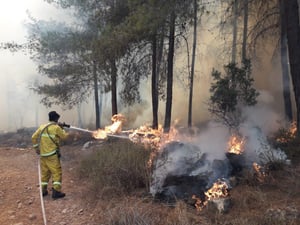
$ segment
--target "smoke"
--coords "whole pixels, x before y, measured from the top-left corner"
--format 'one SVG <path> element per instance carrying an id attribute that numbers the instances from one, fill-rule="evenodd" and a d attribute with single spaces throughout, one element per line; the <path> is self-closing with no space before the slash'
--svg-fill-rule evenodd
<path id="1" fill-rule="evenodd" d="M 222 124 L 212 121 L 208 121 L 205 127 L 201 128 L 199 134 L 194 137 L 192 141 L 179 137 L 180 142 L 171 144 L 164 147 L 156 162 L 153 174 L 153 180 L 150 190 L 153 195 L 173 195 L 182 196 L 183 188 L 180 182 L 184 177 L 186 182 L 197 180 L 199 185 L 198 191 L 202 191 L 209 187 L 218 179 L 228 178 L 237 165 L 246 168 L 251 169 L 254 162 L 264 165 L 270 162 L 277 162 L 275 161 L 287 162 L 287 157 L 284 152 L 279 149 L 274 149 L 268 142 L 268 137 L 272 136 L 282 125 L 284 122 L 283 116 L 279 113 L 274 112 L 272 108 L 274 100 L 270 94 L 261 90 L 257 105 L 244 108 L 241 113 L 244 121 L 239 128 L 239 132 L 244 138 L 245 143 L 242 155 L 236 155 L 230 157 L 226 154 L 229 148 L 229 138 L 232 135 L 227 127 Z M 234 166 L 231 159 L 236 161 Z M 192 195 L 197 193 L 188 193 Z"/>
<path id="2" fill-rule="evenodd" d="M 7 131 L 14 131 L 20 128 L 36 126 L 41 123 L 48 121 L 48 111 L 55 110 L 63 112 L 62 108 L 57 106 L 51 109 L 48 109 L 41 104 L 39 96 L 32 92 L 29 88 L 40 76 L 35 65 L 28 55 L 20 52 L 14 53 L 8 51 L 0 50 L 0 77 L 1 81 L 0 86 L 0 105 L 1 109 L 0 132 Z M 0 26 L 1 34 L 0 43 L 8 42 L 25 43 L 26 41 L 26 30 L 24 24 L 28 19 L 27 10 L 33 18 L 48 20 L 52 18 L 68 19 L 68 15 L 60 11 L 53 6 L 48 4 L 44 1 L 38 0 L 28 0 L 24 1 L 13 0 L 2 2 L 0 10 Z M 67 111 L 59 114 L 64 114 L 63 118 L 73 121 L 77 118 L 76 111 Z"/>
<path id="3" fill-rule="evenodd" d="M 199 134 L 197 138 L 195 138 L 195 142 L 206 154 L 207 152 L 208 159 L 212 161 L 212 160 L 217 159 L 222 160 L 225 158 L 225 154 L 224 154 L 228 147 L 228 142 L 230 135 L 230 134 L 227 128 L 222 124 L 211 121 L 210 121 L 205 129 Z"/>

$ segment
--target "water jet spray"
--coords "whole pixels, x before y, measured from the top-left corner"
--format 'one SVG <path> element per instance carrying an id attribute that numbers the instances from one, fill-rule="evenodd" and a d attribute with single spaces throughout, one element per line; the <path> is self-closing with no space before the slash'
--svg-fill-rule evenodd
<path id="1" fill-rule="evenodd" d="M 80 127 L 70 126 L 71 125 L 67 126 L 70 130 L 71 129 L 79 131 L 89 133 L 94 134 L 98 131 L 91 131 L 87 129 L 79 128 Z M 124 136 L 120 135 L 110 134 L 105 132 L 105 135 L 109 137 L 112 137 L 125 139 L 129 139 L 129 137 L 128 136 Z"/>

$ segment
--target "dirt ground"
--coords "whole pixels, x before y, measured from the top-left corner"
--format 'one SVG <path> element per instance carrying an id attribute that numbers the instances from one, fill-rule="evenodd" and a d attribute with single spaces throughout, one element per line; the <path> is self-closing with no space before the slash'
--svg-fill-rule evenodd
<path id="1" fill-rule="evenodd" d="M 39 225 L 44 224 L 39 190 L 38 167 L 38 157 L 30 147 L 23 148 L 11 147 L 0 147 L 0 225 Z M 66 197 L 62 199 L 53 200 L 50 195 L 44 197 L 44 203 L 47 221 L 47 224 L 52 224 L 65 225 L 69 224 L 74 225 L 93 225 L 97 224 L 93 220 L 94 216 L 92 208 L 85 205 L 87 203 L 82 200 L 85 194 L 85 186 L 75 175 L 74 169 L 83 153 L 80 146 L 62 146 L 63 191 L 66 193 Z M 52 189 L 50 184 L 49 189 Z"/>

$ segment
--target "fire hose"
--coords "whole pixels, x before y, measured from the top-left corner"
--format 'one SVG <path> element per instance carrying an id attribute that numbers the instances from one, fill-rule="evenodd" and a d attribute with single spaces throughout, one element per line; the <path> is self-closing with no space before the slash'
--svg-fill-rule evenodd
<path id="1" fill-rule="evenodd" d="M 84 129 L 69 125 L 68 128 L 71 129 L 80 131 L 93 134 L 95 131 L 91 131 L 87 129 Z M 129 137 L 125 136 L 112 134 L 106 133 L 106 136 L 111 137 L 121 138 L 125 139 L 129 139 Z"/>
<path id="2" fill-rule="evenodd" d="M 41 179 L 41 173 L 40 162 L 40 158 L 39 156 L 38 163 L 38 171 L 39 183 L 40 189 L 39 187 L 40 192 L 40 196 L 42 211 L 44 225 L 47 225 L 47 221 L 46 216 L 44 203 L 43 198 L 42 188 Z"/>

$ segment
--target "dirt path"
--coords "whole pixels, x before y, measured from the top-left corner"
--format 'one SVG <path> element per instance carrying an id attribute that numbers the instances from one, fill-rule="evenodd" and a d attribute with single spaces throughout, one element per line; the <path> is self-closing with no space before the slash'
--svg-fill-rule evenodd
<path id="1" fill-rule="evenodd" d="M 38 185 L 38 175 L 37 156 L 34 151 L 30 149 L 10 148 L 1 147 L 0 150 L 0 225 L 44 225 Z M 63 191 L 67 193 L 65 199 L 52 200 L 51 195 L 44 197 L 44 202 L 47 221 L 47 225 L 97 225 L 93 220 L 93 209 L 89 209 L 86 204 L 82 200 L 85 194 L 83 184 L 75 177 L 74 168 L 78 163 L 77 159 L 80 155 L 82 151 L 73 147 L 63 147 L 62 151 L 63 153 L 62 161 L 63 173 Z"/>

